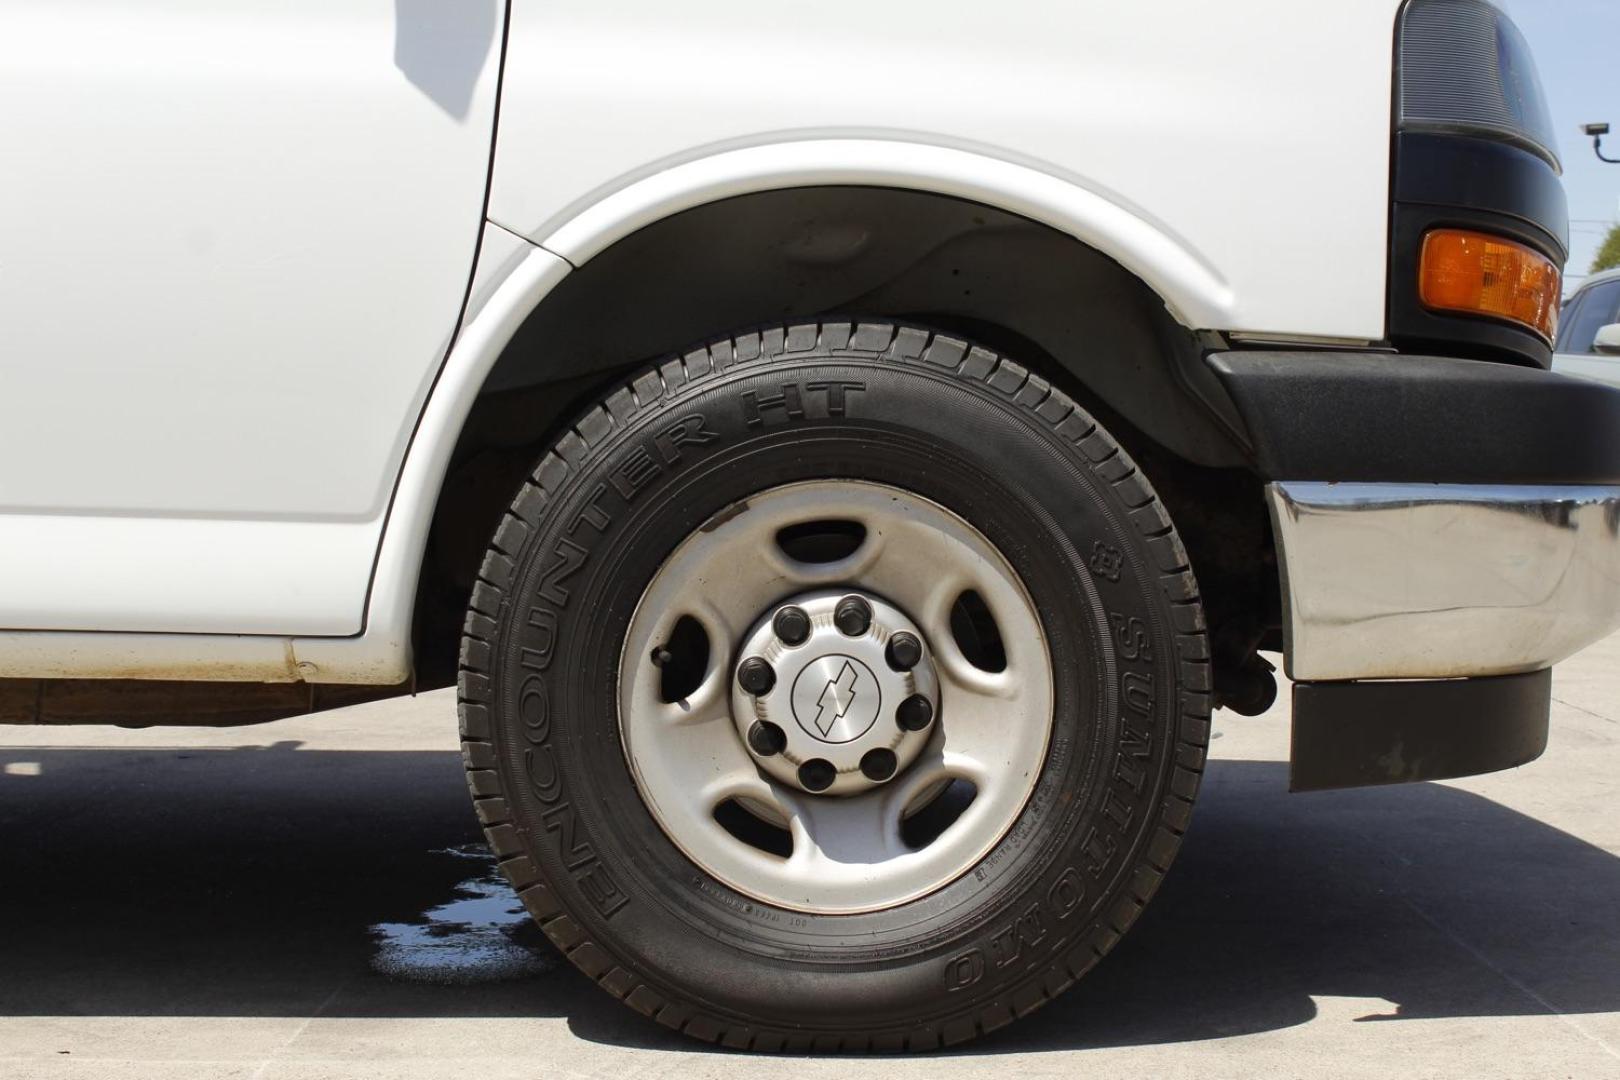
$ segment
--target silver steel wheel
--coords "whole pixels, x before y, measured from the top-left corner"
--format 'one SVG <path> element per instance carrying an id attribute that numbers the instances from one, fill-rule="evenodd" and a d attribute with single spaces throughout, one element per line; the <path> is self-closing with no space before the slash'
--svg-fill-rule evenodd
<path id="1" fill-rule="evenodd" d="M 1039 776 L 1052 730 L 1053 694 L 1049 650 L 1033 601 L 1011 567 L 978 530 L 945 508 L 898 488 L 855 481 L 820 481 L 773 488 L 723 512 L 677 547 L 649 584 L 633 616 L 619 664 L 620 730 L 627 760 L 643 799 L 666 834 L 697 866 L 738 891 L 778 907 L 821 913 L 864 913 L 898 905 L 941 888 L 976 865 L 1017 820 Z M 681 619 L 694 619 L 707 637 L 708 659 L 694 690 L 666 702 L 661 661 Z M 953 632 L 952 613 L 965 594 L 977 594 L 993 621 L 1006 661 L 997 671 L 975 664 Z M 823 562 L 797 556 L 779 539 L 785 531 L 825 522 L 852 523 L 864 532 L 852 549 Z M 934 835 L 908 839 L 906 824 L 950 795 L 959 812 Z M 752 842 L 722 821 L 733 806 L 767 829 L 786 831 L 780 847 Z"/>

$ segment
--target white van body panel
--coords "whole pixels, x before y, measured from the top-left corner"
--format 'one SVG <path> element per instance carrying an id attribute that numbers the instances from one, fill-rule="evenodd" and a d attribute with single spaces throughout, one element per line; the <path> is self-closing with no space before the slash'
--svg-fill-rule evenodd
<path id="1" fill-rule="evenodd" d="M 410 677 L 412 606 L 435 502 L 459 434 L 481 384 L 524 319 L 571 270 L 567 262 L 491 225 L 486 227 L 467 320 L 447 360 L 416 431 L 377 556 L 365 629 L 352 637 L 69 632 L 0 630 L 0 677 L 73 678 L 143 678 L 238 681 L 292 681 L 395 685 Z"/>
<path id="2" fill-rule="evenodd" d="M 264 0 L 8 0 L 0 5 L 0 94 L 10 103 L 0 124 L 7 162 L 0 179 L 0 321 L 7 339 L 0 401 L 0 628 L 330 635 L 358 632 L 384 518 L 412 431 L 456 327 L 476 252 L 489 164 L 504 6 L 492 0 L 446 6 L 421 0 L 340 0 L 292 5 Z"/>
<path id="3" fill-rule="evenodd" d="M 490 215 L 492 219 L 577 263 L 655 215 L 763 188 L 845 183 L 908 185 L 985 201 L 1062 227 L 1140 272 L 1190 327 L 1374 341 L 1384 334 L 1392 48 L 1397 1 L 1302 5 L 1295 0 L 1157 0 L 1151 4 L 1019 3 L 948 9 L 920 0 L 830 0 L 802 10 L 733 0 L 679 6 L 636 0 L 606 5 L 583 0 L 514 0 Z M 841 158 L 796 144 L 867 140 L 873 150 Z"/>
<path id="4" fill-rule="evenodd" d="M 2 122 L 12 160 L 0 206 L 0 312 L 10 335 L 0 426 L 0 460 L 29 462 L 0 478 L 0 676 L 126 676 L 393 683 L 409 676 L 411 608 L 432 511 L 454 444 L 483 380 L 518 325 L 567 273 L 631 231 L 692 206 L 756 190 L 824 184 L 886 185 L 950 194 L 1042 220 L 1095 246 L 1141 276 L 1188 328 L 1362 342 L 1383 336 L 1392 32 L 1398 1 L 1306 6 L 1285 0 L 1163 0 L 1153 5 L 1016 3 L 969 14 L 909 0 L 873 5 L 830 0 L 796 20 L 792 11 L 729 0 L 682 6 L 547 0 L 499 1 L 341 0 L 315 6 L 168 0 L 0 0 L 0 90 L 28 104 Z M 467 287 L 487 196 L 484 248 Z M 498 87 L 501 128 L 490 173 Z"/>

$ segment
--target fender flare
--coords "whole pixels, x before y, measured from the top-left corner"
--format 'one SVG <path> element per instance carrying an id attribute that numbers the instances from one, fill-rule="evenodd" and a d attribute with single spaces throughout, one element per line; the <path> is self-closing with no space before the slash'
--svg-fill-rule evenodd
<path id="1" fill-rule="evenodd" d="M 1171 229 L 1119 195 L 1037 163 L 1015 161 L 986 152 L 891 138 L 806 138 L 717 150 L 627 177 L 537 225 L 507 221 L 498 223 L 578 266 L 629 234 L 681 211 L 728 198 L 762 191 L 811 186 L 872 186 L 925 191 L 976 202 L 1043 223 L 1076 238 L 1118 262 L 1156 291 L 1181 323 L 1193 329 L 1239 326 L 1232 289 L 1210 262 Z"/>
<path id="2" fill-rule="evenodd" d="M 1179 322 L 1193 329 L 1239 325 L 1233 291 L 1212 265 L 1185 241 L 1141 210 L 1078 179 L 977 151 L 893 139 L 813 138 L 726 149 L 633 175 L 531 229 L 490 218 L 465 321 L 438 374 L 407 449 L 378 548 L 362 633 L 354 638 L 294 638 L 291 647 L 306 681 L 396 683 L 410 675 L 413 610 L 427 538 L 454 446 L 484 382 L 520 326 L 564 277 L 613 243 L 672 214 L 723 199 L 763 191 L 812 186 L 872 186 L 927 191 L 983 204 L 1050 225 L 1110 256 L 1156 291 Z"/>

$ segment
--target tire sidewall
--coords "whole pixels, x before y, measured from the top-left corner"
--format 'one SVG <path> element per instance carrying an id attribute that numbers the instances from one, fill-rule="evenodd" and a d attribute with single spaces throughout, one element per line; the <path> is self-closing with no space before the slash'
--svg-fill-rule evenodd
<path id="1" fill-rule="evenodd" d="M 1058 429 L 1076 413 L 1055 420 L 986 384 L 861 356 L 817 354 L 708 374 L 623 417 L 600 411 L 597 437 L 577 439 L 566 475 L 550 484 L 541 524 L 522 544 L 501 614 L 492 672 L 496 758 L 519 837 L 559 902 L 598 945 L 663 993 L 749 1020 L 764 1016 L 808 1026 L 882 1028 L 981 1007 L 1062 962 L 1083 969 L 1118 931 L 1115 908 L 1129 899 L 1127 875 L 1151 840 L 1178 735 L 1174 631 L 1146 542 L 1106 473 Z M 1037 601 L 1053 659 L 1055 721 L 1045 766 L 1021 815 L 978 866 L 930 896 L 881 912 L 826 917 L 779 908 L 736 892 L 689 861 L 665 835 L 638 795 L 618 731 L 620 647 L 641 593 L 662 562 L 687 535 L 747 496 L 783 483 L 831 476 L 893 484 L 935 501 L 975 525 L 1007 558 Z"/>

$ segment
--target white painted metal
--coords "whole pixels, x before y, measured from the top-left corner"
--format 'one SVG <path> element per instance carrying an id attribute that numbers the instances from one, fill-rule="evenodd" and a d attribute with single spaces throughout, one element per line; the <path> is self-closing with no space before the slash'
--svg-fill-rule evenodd
<path id="1" fill-rule="evenodd" d="M 1606 318 L 1615 317 L 1614 295 L 1602 296 L 1616 287 L 1614 283 L 1620 279 L 1620 268 L 1595 273 L 1586 278 L 1581 285 L 1564 303 L 1557 347 L 1569 351 L 1556 352 L 1552 359 L 1552 369 L 1560 373 L 1620 386 L 1620 354 L 1615 351 L 1620 344 L 1620 334 L 1612 324 L 1599 326 L 1590 340 L 1571 341 L 1577 324 L 1591 327 L 1580 307 L 1584 303 L 1590 303 L 1603 298 L 1595 317 Z"/>
<path id="2" fill-rule="evenodd" d="M 931 501 L 892 487 L 855 480 L 788 484 L 750 498 L 741 513 L 723 514 L 682 543 L 654 576 L 632 619 L 620 659 L 620 729 L 628 762 L 647 805 L 673 842 L 706 871 L 747 895 L 794 911 L 855 912 L 891 907 L 938 889 L 978 863 L 1016 821 L 1039 777 L 1052 727 L 1053 691 L 1049 649 L 1034 603 L 1007 559 L 972 525 Z M 813 795 L 763 773 L 744 745 L 734 713 L 732 668 L 749 627 L 790 595 L 835 584 L 886 599 L 915 622 L 938 677 L 939 711 L 919 755 L 888 783 L 872 788 L 855 782 L 834 787 L 861 794 Z M 699 620 L 709 637 L 711 664 L 701 684 L 684 702 L 666 704 L 659 695 L 660 673 L 647 658 L 684 614 Z M 948 626 L 951 606 L 967 588 L 979 592 L 995 620 L 1008 656 L 1004 671 L 979 670 L 961 653 Z M 867 531 L 860 548 L 836 563 L 806 564 L 784 553 L 773 538 L 785 525 L 829 519 L 858 521 Z M 971 781 L 978 793 L 963 812 L 934 842 L 916 849 L 904 844 L 900 826 L 905 815 L 951 779 Z M 757 805 L 788 826 L 794 848 L 788 858 L 777 857 L 739 841 L 716 822 L 713 808 L 731 798 Z"/>
<path id="3" fill-rule="evenodd" d="M 498 291 L 535 249 L 535 245 L 523 238 L 491 222 L 485 221 L 483 228 L 474 278 L 463 317 L 464 324 L 476 321 Z"/>
<path id="4" fill-rule="evenodd" d="M 922 189 L 980 201 L 1062 228 L 1108 254 L 1158 288 L 1174 314 L 1191 327 L 1228 326 L 1234 321 L 1234 290 L 1202 256 L 1162 224 L 1146 218 L 1107 195 L 1088 190 L 1074 180 L 981 152 L 876 137 L 837 139 L 798 139 L 727 151 L 671 167 L 610 194 L 555 230 L 536 237 L 541 245 L 580 266 L 616 240 L 653 221 L 702 203 L 768 189 L 831 184 L 851 184 Z"/>
<path id="5" fill-rule="evenodd" d="M 0 678 L 121 678 L 265 682 L 291 682 L 301 680 L 290 639 L 261 635 L 199 635 L 102 632 L 0 631 Z M 388 685 L 402 681 L 398 678 L 374 680 Z"/>
<path id="6" fill-rule="evenodd" d="M 466 283 L 489 148 L 502 5 L 496 0 L 338 0 L 318 6 L 196 0 L 0 0 L 0 92 L 16 104 L 0 121 L 8 165 L 0 175 L 0 322 L 7 332 L 0 452 L 0 628 L 0 674 L 157 674 L 392 683 L 408 673 L 410 610 L 430 513 L 453 444 L 484 375 L 523 318 L 569 269 L 564 259 L 526 247 L 518 233 L 580 261 L 638 224 L 701 200 L 785 183 L 893 183 L 995 202 L 1082 236 L 1144 275 L 1188 323 L 1262 334 L 1381 337 L 1392 1 L 1303 7 L 1284 0 L 1166 1 L 1154 14 L 1107 3 L 1012 3 L 964 21 L 916 0 L 874 5 L 831 0 L 800 26 L 768 6 L 709 0 L 699 7 L 516 0 L 494 203 L 469 324 L 440 369 Z"/>
<path id="7" fill-rule="evenodd" d="M 577 263 L 636 223 L 695 203 L 772 185 L 879 183 L 919 187 L 997 203 L 1065 228 L 1142 273 L 1184 320 L 1199 328 L 1373 339 L 1383 334 L 1393 26 L 1398 0 L 1304 5 L 1294 0 L 1162 0 L 1151 5 L 1027 0 L 948 12 L 924 0 L 829 0 L 801 13 L 745 0 L 673 5 L 646 0 L 514 0 L 491 217 Z"/>
<path id="8" fill-rule="evenodd" d="M 363 610 L 368 570 L 375 557 L 378 530 L 375 522 L 314 522 L 144 516 L 133 513 L 110 516 L 9 513 L 0 518 L 0 625 L 55 630 L 149 631 L 155 626 L 181 632 L 198 627 L 252 634 L 286 633 L 343 634 L 355 629 L 355 613 Z"/>
<path id="9" fill-rule="evenodd" d="M 1553 368 L 1560 373 L 1620 386 L 1620 355 L 1606 355 L 1596 352 L 1582 355 L 1562 355 L 1554 357 Z"/>
<path id="10" fill-rule="evenodd" d="M 1620 325 L 1610 324 L 1600 328 L 1595 336 L 1591 352 L 1577 354 L 1573 353 L 1554 355 L 1552 369 L 1561 373 L 1620 386 Z"/>
<path id="11" fill-rule="evenodd" d="M 394 496 L 389 527 L 378 550 L 364 633 L 349 637 L 297 637 L 132 633 L 65 633 L 46 631 L 0 631 L 0 677 L 136 677 L 395 684 L 409 677 L 412 605 L 433 507 L 458 435 L 481 383 L 527 314 L 568 274 L 569 264 L 546 252 L 527 246 L 527 253 L 494 289 L 458 337 L 423 414 Z M 505 248 L 498 240 L 491 250 L 498 253 Z"/>
<path id="12" fill-rule="evenodd" d="M 458 437 L 483 380 L 525 318 L 571 269 L 565 261 L 543 250 L 532 248 L 489 296 L 476 317 L 461 331 L 423 414 L 399 480 L 386 531 L 379 549 L 364 633 L 355 639 L 301 638 L 292 643 L 300 662 L 310 664 L 309 682 L 396 683 L 409 675 L 412 605 L 435 502 Z"/>
<path id="13" fill-rule="evenodd" d="M 343 0 L 291 5 L 263 0 L 10 0 L 0 5 L 0 141 L 0 322 L 6 336 L 0 448 L 0 627 L 333 635 L 358 632 L 377 541 L 405 448 L 458 319 L 476 247 L 487 172 L 503 8 L 497 1 Z"/>

